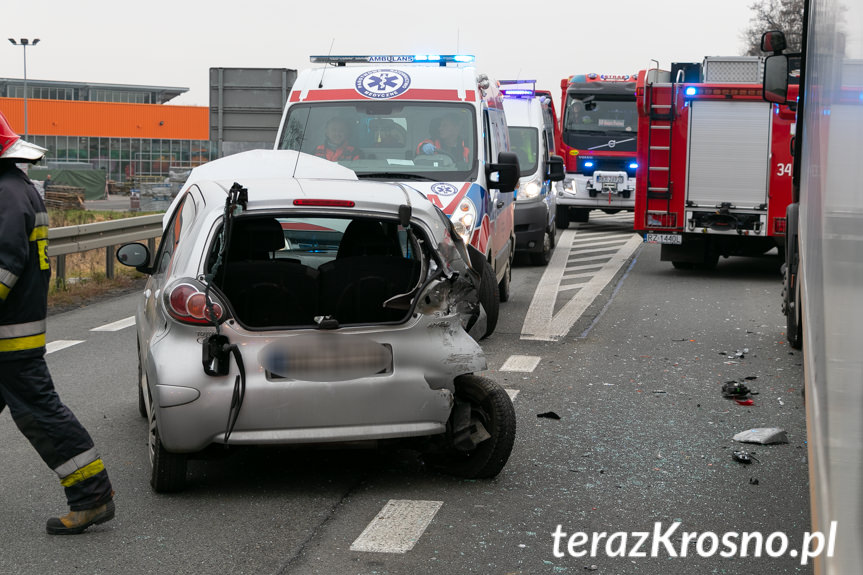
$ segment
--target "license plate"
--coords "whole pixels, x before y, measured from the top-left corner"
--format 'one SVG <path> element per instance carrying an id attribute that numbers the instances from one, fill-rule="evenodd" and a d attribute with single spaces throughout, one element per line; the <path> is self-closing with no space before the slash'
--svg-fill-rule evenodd
<path id="1" fill-rule="evenodd" d="M 623 176 L 615 175 L 598 175 L 597 178 L 598 183 L 623 183 L 624 179 Z"/>
<path id="2" fill-rule="evenodd" d="M 645 236 L 645 242 L 648 243 L 671 244 L 682 244 L 682 236 L 677 234 L 665 234 L 647 233 Z"/>

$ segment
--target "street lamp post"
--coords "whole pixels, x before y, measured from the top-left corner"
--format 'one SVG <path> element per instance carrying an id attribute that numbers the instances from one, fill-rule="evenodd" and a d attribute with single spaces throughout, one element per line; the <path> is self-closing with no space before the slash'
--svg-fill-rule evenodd
<path id="1" fill-rule="evenodd" d="M 9 38 L 10 43 L 14 45 L 20 45 L 23 49 L 23 53 L 24 73 L 23 77 L 24 93 L 24 140 L 28 140 L 28 113 L 27 100 L 28 96 L 27 85 L 27 65 L 26 50 L 28 45 L 34 46 L 39 43 L 40 39 L 36 38 L 31 41 L 26 38 L 21 38 L 20 43 L 13 38 Z"/>

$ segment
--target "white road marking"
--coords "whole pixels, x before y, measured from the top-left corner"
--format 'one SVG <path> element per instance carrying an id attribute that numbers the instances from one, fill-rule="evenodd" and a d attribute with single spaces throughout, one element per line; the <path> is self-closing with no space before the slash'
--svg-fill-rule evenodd
<path id="1" fill-rule="evenodd" d="M 613 278 L 617 272 L 630 256 L 644 242 L 640 236 L 632 235 L 620 248 L 617 253 L 602 259 L 608 259 L 589 281 L 577 285 L 581 288 L 555 315 L 554 310 L 558 293 L 562 290 L 560 284 L 566 272 L 571 272 L 591 265 L 572 266 L 568 264 L 571 246 L 578 231 L 568 229 L 563 231 L 559 239 L 559 246 L 566 249 L 556 249 L 543 275 L 538 284 L 522 327 L 521 340 L 556 341 L 566 336 L 571 328 L 597 296 Z M 590 261 L 586 258 L 577 262 Z M 594 262 L 593 267 L 600 266 Z"/>
<path id="2" fill-rule="evenodd" d="M 507 388 L 505 390 L 509 396 L 512 402 L 513 401 L 514 401 L 520 390 Z"/>
<path id="3" fill-rule="evenodd" d="M 424 532 L 442 505 L 442 501 L 390 500 L 360 535 L 351 545 L 350 550 L 365 552 L 396 553 L 404 553 L 412 549 Z"/>
<path id="4" fill-rule="evenodd" d="M 511 355 L 504 363 L 499 370 L 502 371 L 527 372 L 533 372 L 542 358 L 535 356 Z"/>
<path id="5" fill-rule="evenodd" d="M 133 316 L 120 320 L 91 329 L 90 331 L 104 331 L 113 332 L 118 331 L 131 326 L 135 325 L 135 318 L 136 317 Z"/>
<path id="6" fill-rule="evenodd" d="M 84 342 L 84 340 L 56 340 L 46 344 L 46 354 L 54 353 L 61 350 Z"/>

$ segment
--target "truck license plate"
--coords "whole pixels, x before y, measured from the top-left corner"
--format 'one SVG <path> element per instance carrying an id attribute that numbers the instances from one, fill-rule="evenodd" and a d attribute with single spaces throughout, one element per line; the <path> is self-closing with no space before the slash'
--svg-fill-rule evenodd
<path id="1" fill-rule="evenodd" d="M 600 183 L 623 183 L 624 180 L 623 176 L 615 175 L 599 175 L 596 180 Z"/>
<path id="2" fill-rule="evenodd" d="M 682 236 L 678 234 L 665 234 L 647 233 L 645 236 L 645 242 L 648 243 L 671 244 L 682 244 Z"/>

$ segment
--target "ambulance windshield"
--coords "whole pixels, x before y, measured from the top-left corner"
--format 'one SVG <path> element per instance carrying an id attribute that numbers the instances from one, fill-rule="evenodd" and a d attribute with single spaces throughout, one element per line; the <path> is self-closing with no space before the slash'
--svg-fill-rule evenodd
<path id="1" fill-rule="evenodd" d="M 476 143 L 477 121 L 472 107 L 468 105 L 455 105 L 433 102 L 384 102 L 373 101 L 303 104 L 291 105 L 279 143 L 279 148 L 299 151 L 337 162 L 355 171 L 359 177 L 395 180 L 402 176 L 406 179 L 473 181 L 477 175 Z"/>

